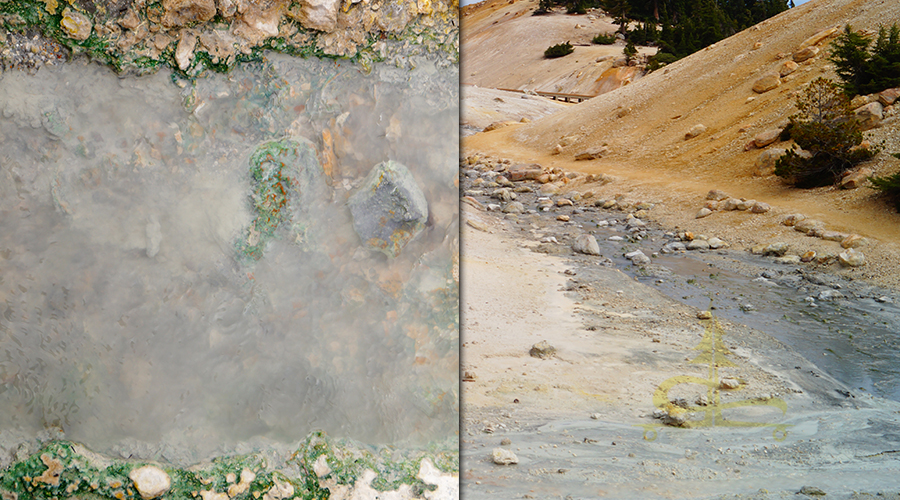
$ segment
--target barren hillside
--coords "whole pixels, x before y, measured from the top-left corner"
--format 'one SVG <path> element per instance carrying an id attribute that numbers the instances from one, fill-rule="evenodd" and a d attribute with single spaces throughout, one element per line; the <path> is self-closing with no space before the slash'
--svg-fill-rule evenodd
<path id="1" fill-rule="evenodd" d="M 584 15 L 568 15 L 559 11 L 543 16 L 531 16 L 538 4 L 537 0 L 488 0 L 462 9 L 461 18 L 463 38 L 461 51 L 466 54 L 462 63 L 461 82 L 486 87 L 596 95 L 613 90 L 640 77 L 641 73 L 637 68 L 625 66 L 614 67 L 614 58 L 623 56 L 623 42 L 608 46 L 591 44 L 591 39 L 599 33 L 614 33 L 616 26 L 598 11 Z M 543 59 L 543 53 L 548 47 L 567 41 L 575 45 L 573 53 L 558 59 Z M 654 55 L 654 48 L 639 48 L 641 53 Z"/>
<path id="2" fill-rule="evenodd" d="M 781 85 L 760 95 L 751 89 L 760 76 L 778 70 L 810 37 L 849 23 L 854 29 L 877 30 L 880 24 L 900 20 L 900 2 L 893 0 L 814 0 L 764 22 L 622 88 L 529 124 L 517 125 L 465 139 L 466 152 L 484 152 L 515 159 L 590 173 L 606 173 L 620 180 L 602 189 L 654 201 L 667 208 L 655 211 L 657 218 L 673 225 L 730 236 L 733 241 L 748 245 L 783 236 L 787 228 L 777 225 L 777 215 L 796 211 L 825 222 L 829 229 L 861 233 L 883 242 L 866 253 L 894 267 L 900 238 L 900 218 L 875 191 L 866 187 L 846 191 L 831 187 L 808 190 L 791 189 L 773 175 L 757 177 L 753 174 L 761 149 L 745 150 L 745 145 L 759 133 L 784 122 L 795 110 L 796 93 L 817 76 L 835 77 L 827 57 L 832 36 L 817 42 L 818 56 L 800 63 L 797 70 L 781 79 Z M 707 191 L 717 187 L 735 196 L 763 201 L 773 205 L 773 211 L 765 217 L 754 217 L 745 212 L 717 212 L 705 219 L 693 219 Z M 868 164 L 879 176 L 900 170 L 900 162 L 886 153 L 900 152 L 900 129 L 896 112 L 889 106 L 882 126 L 865 134 L 875 143 L 886 141 L 884 151 Z M 611 152 L 599 160 L 574 162 L 574 156 L 588 148 L 607 144 Z M 852 271 L 858 277 L 894 281 L 878 264 Z M 707 131 L 688 140 L 684 134 L 700 123 Z M 463 51 L 468 67 L 478 65 L 478 54 Z M 563 145 L 561 154 L 554 155 L 557 145 Z"/>

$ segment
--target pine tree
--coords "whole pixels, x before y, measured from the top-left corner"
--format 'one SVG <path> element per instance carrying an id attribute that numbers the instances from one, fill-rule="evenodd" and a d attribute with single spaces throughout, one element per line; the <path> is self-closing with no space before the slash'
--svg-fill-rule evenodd
<path id="1" fill-rule="evenodd" d="M 841 87 L 846 95 L 851 96 L 859 94 L 862 88 L 868 84 L 871 78 L 867 71 L 869 58 L 867 50 L 870 44 L 869 40 L 852 30 L 851 26 L 847 25 L 843 31 L 832 44 L 832 51 L 829 57 L 830 61 L 835 65 L 835 71 L 842 81 Z"/>

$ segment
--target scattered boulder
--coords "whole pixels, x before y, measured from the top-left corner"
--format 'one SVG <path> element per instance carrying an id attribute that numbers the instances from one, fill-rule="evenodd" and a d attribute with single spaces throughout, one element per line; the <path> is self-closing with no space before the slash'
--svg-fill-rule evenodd
<path id="1" fill-rule="evenodd" d="M 67 8 L 63 11 L 60 26 L 65 34 L 70 38 L 81 41 L 85 40 L 90 37 L 92 30 L 92 24 L 88 17 L 81 13 L 71 8 Z"/>
<path id="2" fill-rule="evenodd" d="M 771 208 L 769 204 L 762 202 L 756 202 L 751 206 L 750 211 L 757 214 L 765 213 L 771 210 Z"/>
<path id="3" fill-rule="evenodd" d="M 689 242 L 686 246 L 687 250 L 706 250 L 710 249 L 710 243 L 706 240 L 696 239 Z"/>
<path id="4" fill-rule="evenodd" d="M 735 198 L 730 198 L 720 205 L 720 209 L 726 211 L 731 211 L 736 210 L 738 206 L 742 200 Z"/>
<path id="5" fill-rule="evenodd" d="M 557 207 L 570 206 L 574 206 L 574 202 L 570 199 L 566 198 L 559 198 L 556 202 Z"/>
<path id="6" fill-rule="evenodd" d="M 784 62 L 783 62 L 779 69 L 779 74 L 782 78 L 792 73 L 798 69 L 799 65 L 793 61 L 789 60 Z"/>
<path id="7" fill-rule="evenodd" d="M 717 201 L 721 201 L 730 198 L 730 195 L 722 191 L 714 189 L 709 191 L 706 196 L 707 200 Z"/>
<path id="8" fill-rule="evenodd" d="M 827 230 L 820 233 L 819 237 L 824 240 L 840 242 L 847 238 L 848 234 L 835 231 L 827 231 Z"/>
<path id="9" fill-rule="evenodd" d="M 185 70 L 189 68 L 193 60 L 193 56 L 197 41 L 196 35 L 190 30 L 185 29 L 180 32 L 180 38 L 176 48 L 175 57 L 176 62 L 180 70 Z"/>
<path id="10" fill-rule="evenodd" d="M 724 247 L 728 245 L 725 241 L 717 237 L 714 237 L 707 240 L 710 249 L 718 249 Z"/>
<path id="11" fill-rule="evenodd" d="M 144 500 L 149 500 L 160 496 L 168 491 L 171 486 L 171 480 L 167 473 L 158 467 L 151 465 L 147 465 L 142 467 L 134 469 L 129 473 L 129 477 L 134 483 L 136 488 Z"/>
<path id="12" fill-rule="evenodd" d="M 794 213 L 796 214 L 791 214 L 784 216 L 781 220 L 781 224 L 787 226 L 794 226 L 798 222 L 805 220 L 806 216 L 802 214 Z"/>
<path id="13" fill-rule="evenodd" d="M 475 372 L 471 371 L 465 371 L 463 374 L 462 381 L 465 382 L 475 382 L 477 379 Z"/>
<path id="14" fill-rule="evenodd" d="M 900 87 L 883 90 L 878 95 L 878 99 L 880 103 L 884 106 L 889 106 L 894 104 L 900 97 Z"/>
<path id="15" fill-rule="evenodd" d="M 588 160 L 597 159 L 602 157 L 610 152 L 609 148 L 605 146 L 600 146 L 598 147 L 594 147 L 582 152 L 577 154 L 574 159 L 578 161 L 584 160 Z"/>
<path id="16" fill-rule="evenodd" d="M 494 122 L 490 124 L 481 131 L 488 132 L 500 129 L 510 125 L 518 123 L 514 121 L 497 121 L 499 122 Z"/>
<path id="17" fill-rule="evenodd" d="M 570 216 L 563 214 L 562 215 L 558 215 L 556 219 L 559 221 L 564 222 L 569 222 L 570 218 Z"/>
<path id="18" fill-rule="evenodd" d="M 703 320 L 707 320 L 712 318 L 712 314 L 711 311 L 705 310 L 703 311 L 699 311 L 697 314 L 697 319 Z"/>
<path id="19" fill-rule="evenodd" d="M 599 245 L 596 239 L 593 235 L 583 234 L 575 238 L 573 245 L 573 250 L 580 253 L 598 256 L 600 255 L 600 250 Z"/>
<path id="20" fill-rule="evenodd" d="M 690 139 L 698 136 L 706 132 L 707 128 L 704 124 L 697 124 L 692 127 L 685 135 L 685 140 Z"/>
<path id="21" fill-rule="evenodd" d="M 881 103 L 876 101 L 877 102 L 871 102 L 854 110 L 854 112 L 859 122 L 860 130 L 869 130 L 877 127 L 880 125 L 883 118 L 883 107 Z"/>
<path id="22" fill-rule="evenodd" d="M 784 255 L 786 256 L 777 257 L 773 260 L 776 264 L 787 265 L 793 265 L 800 264 L 801 260 L 800 256 L 794 255 Z"/>
<path id="23" fill-rule="evenodd" d="M 833 35 L 838 32 L 838 28 L 834 27 L 820 31 L 807 39 L 799 45 L 798 50 L 803 49 L 807 47 L 818 45 L 827 38 Z"/>
<path id="24" fill-rule="evenodd" d="M 492 460 L 494 464 L 501 465 L 505 465 L 518 464 L 519 460 L 517 456 L 510 450 L 498 447 L 493 449 L 492 454 Z"/>
<path id="25" fill-rule="evenodd" d="M 761 77 L 753 84 L 752 89 L 755 93 L 762 94 L 780 86 L 782 82 L 781 82 L 779 74 L 775 73 L 770 73 Z"/>
<path id="26" fill-rule="evenodd" d="M 784 256 L 789 248 L 789 244 L 782 242 L 776 242 L 768 245 L 762 248 L 762 255 Z"/>
<path id="27" fill-rule="evenodd" d="M 795 62 L 800 63 L 808 60 L 817 56 L 820 51 L 818 47 L 813 46 L 809 46 L 799 50 L 794 53 L 792 58 Z"/>
<path id="28" fill-rule="evenodd" d="M 839 299 L 845 297 L 840 291 L 832 289 L 827 289 L 829 290 L 824 290 L 820 291 L 816 298 L 818 300 L 827 301 L 831 301 Z"/>
<path id="29" fill-rule="evenodd" d="M 858 267 L 866 264 L 866 260 L 864 254 L 858 251 L 853 248 L 849 248 L 848 250 L 839 254 L 838 258 L 841 265 L 848 267 Z"/>
<path id="30" fill-rule="evenodd" d="M 860 235 L 856 234 L 852 234 L 840 241 L 842 248 L 857 248 L 865 246 L 869 243 L 869 240 Z"/>
<path id="31" fill-rule="evenodd" d="M 525 213 L 526 210 L 524 204 L 518 201 L 512 201 L 502 206 L 504 207 L 500 210 L 504 213 L 515 214 L 520 214 Z"/>
<path id="32" fill-rule="evenodd" d="M 757 158 L 755 166 L 754 176 L 766 176 L 773 175 L 775 170 L 775 166 L 778 159 L 785 154 L 786 149 L 782 148 L 771 148 L 762 152 Z"/>
<path id="33" fill-rule="evenodd" d="M 850 103 L 850 107 L 854 109 L 861 107 L 877 100 L 877 98 L 872 95 L 857 95 L 851 99 Z"/>
<path id="34" fill-rule="evenodd" d="M 739 380 L 734 378 L 724 378 L 720 380 L 719 388 L 726 390 L 734 390 L 740 388 L 741 384 Z"/>
<path id="35" fill-rule="evenodd" d="M 531 348 L 529 352 L 530 356 L 542 359 L 547 359 L 551 357 L 557 353 L 557 349 L 549 344 L 546 340 L 542 340 L 541 342 L 534 344 Z"/>
<path id="36" fill-rule="evenodd" d="M 803 495 L 810 496 L 826 496 L 826 492 L 819 488 L 814 486 L 804 486 L 800 489 L 799 493 Z"/>
<path id="37" fill-rule="evenodd" d="M 686 247 L 684 243 L 675 241 L 677 242 L 671 242 L 664 245 L 660 251 L 661 253 L 666 254 L 683 251 L 685 251 Z"/>
<path id="38" fill-rule="evenodd" d="M 506 174 L 508 179 L 515 182 L 529 180 L 537 180 L 537 178 L 543 174 L 543 168 L 538 164 L 516 164 L 508 167 Z"/>
<path id="39" fill-rule="evenodd" d="M 841 180 L 840 187 L 843 189 L 855 189 L 863 185 L 863 184 L 874 172 L 869 168 L 864 167 L 847 175 Z"/>
<path id="40" fill-rule="evenodd" d="M 353 218 L 354 228 L 364 245 L 371 249 L 380 251 L 393 258 L 397 256 L 405 245 L 423 230 L 428 217 L 428 206 L 424 195 L 409 170 L 401 163 L 389 160 L 378 164 L 370 172 L 358 190 L 349 197 L 347 203 Z"/>
<path id="41" fill-rule="evenodd" d="M 695 216 L 697 219 L 706 217 L 713 213 L 712 212 L 709 208 L 704 207 L 699 210 Z"/>
<path id="42" fill-rule="evenodd" d="M 802 233 L 807 234 L 813 231 L 820 230 L 818 231 L 824 230 L 824 223 L 820 221 L 812 219 L 805 219 L 794 224 L 794 230 Z"/>
<path id="43" fill-rule="evenodd" d="M 812 250 L 806 252 L 800 256 L 800 261 L 804 263 L 807 263 L 813 261 L 817 256 L 817 252 Z"/>
<path id="44" fill-rule="evenodd" d="M 651 259 L 647 256 L 640 250 L 637 250 L 632 252 L 626 253 L 624 256 L 631 261 L 633 265 L 646 265 L 651 263 Z"/>
<path id="45" fill-rule="evenodd" d="M 762 148 L 771 144 L 777 141 L 782 133 L 783 129 L 779 128 L 774 128 L 766 130 L 755 136 L 753 142 L 754 146 L 758 148 Z"/>

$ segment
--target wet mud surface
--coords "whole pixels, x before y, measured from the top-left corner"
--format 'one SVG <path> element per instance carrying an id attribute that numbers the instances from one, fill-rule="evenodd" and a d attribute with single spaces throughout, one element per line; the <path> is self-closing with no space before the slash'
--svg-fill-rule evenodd
<path id="1" fill-rule="evenodd" d="M 523 214 L 501 214 L 504 203 L 489 196 L 493 189 L 468 184 L 473 177 L 463 175 L 463 189 L 480 203 L 469 232 L 490 231 L 520 251 L 522 266 L 528 267 L 528 253 L 538 252 L 559 260 L 559 290 L 574 306 L 573 322 L 582 327 L 554 340 L 555 329 L 537 335 L 562 348 L 556 361 L 562 372 L 574 372 L 571 379 L 543 380 L 550 391 L 507 381 L 487 392 L 500 397 L 469 409 L 481 379 L 464 382 L 463 490 L 472 498 L 756 498 L 796 498 L 804 486 L 816 486 L 832 498 L 873 498 L 879 494 L 892 498 L 898 494 L 891 480 L 900 464 L 897 458 L 897 382 L 894 370 L 897 313 L 894 293 L 808 267 L 778 265 L 770 259 L 728 249 L 666 253 L 660 250 L 675 239 L 676 230 L 655 226 L 650 215 L 635 224 L 634 209 L 605 210 L 584 199 L 573 206 L 546 203 L 522 186 L 538 188 L 531 182 L 515 183 L 517 199 L 526 208 Z M 475 340 L 465 325 L 484 320 L 469 313 L 464 292 L 463 364 L 476 363 L 483 372 L 489 359 L 469 359 L 465 346 Z M 525 379 L 542 366 L 524 351 L 507 363 Z M 556 398 L 574 379 L 599 380 L 594 404 L 584 402 L 582 386 L 568 387 L 568 397 Z M 572 252 L 576 236 L 594 234 L 601 250 L 597 256 Z M 491 456 L 495 448 L 510 450 L 519 458 L 515 465 L 496 465 Z M 659 409 L 687 416 L 681 427 L 663 424 Z M 638 249 L 651 258 L 649 264 L 635 265 L 623 255 Z M 737 391 L 724 390 L 725 376 L 741 382 Z M 713 320 L 696 320 L 696 312 L 710 310 Z M 624 358 L 609 357 L 628 345 Z M 616 362 L 622 367 L 618 379 L 614 374 Z M 596 357 L 598 370 L 589 369 Z"/>

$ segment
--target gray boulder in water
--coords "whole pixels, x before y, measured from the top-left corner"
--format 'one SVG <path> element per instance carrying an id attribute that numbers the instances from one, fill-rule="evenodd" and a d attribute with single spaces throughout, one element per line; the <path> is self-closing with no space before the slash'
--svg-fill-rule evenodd
<path id="1" fill-rule="evenodd" d="M 423 229 L 428 217 L 428 206 L 424 195 L 407 167 L 395 161 L 387 161 L 374 166 L 358 190 L 350 196 L 347 202 L 353 218 L 354 228 L 364 245 L 373 250 L 381 251 L 390 257 L 396 257 L 405 245 Z"/>

